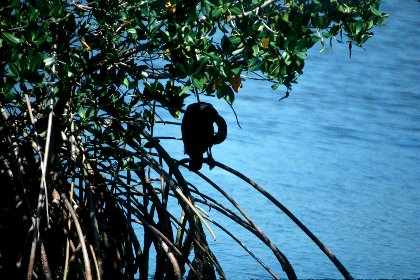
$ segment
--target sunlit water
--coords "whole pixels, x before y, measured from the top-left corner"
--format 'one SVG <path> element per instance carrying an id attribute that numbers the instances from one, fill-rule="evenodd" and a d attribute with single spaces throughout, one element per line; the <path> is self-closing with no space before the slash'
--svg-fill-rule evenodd
<path id="1" fill-rule="evenodd" d="M 303 75 L 289 97 L 279 102 L 282 92 L 274 92 L 265 84 L 247 81 L 236 97 L 235 106 L 242 129 L 237 126 L 233 113 L 223 101 L 212 100 L 220 113 L 226 118 L 229 129 L 228 140 L 212 149 L 216 159 L 244 173 L 268 190 L 286 206 L 326 244 L 356 278 L 420 278 L 420 224 L 419 220 L 420 150 L 420 2 L 413 0 L 384 0 L 382 10 L 391 14 L 384 27 L 374 28 L 375 36 L 365 45 L 366 49 L 354 48 L 350 60 L 346 45 L 335 44 L 335 52 L 327 49 L 320 54 L 321 46 L 315 46 L 307 60 Z M 337 278 L 341 276 L 325 255 L 282 213 L 247 185 L 216 168 L 208 173 L 236 199 L 290 260 L 299 278 Z M 267 279 L 272 278 L 234 242 L 216 229 L 217 241 L 209 240 L 209 244 L 220 261 L 228 277 L 235 279 Z M 236 233 L 264 261 L 281 277 L 286 277 L 270 251 L 248 233 L 219 216 L 212 210 L 209 214 Z M 182 156 L 182 142 L 161 141 L 169 150 Z M 201 191 L 219 197 L 214 190 L 207 186 Z"/>

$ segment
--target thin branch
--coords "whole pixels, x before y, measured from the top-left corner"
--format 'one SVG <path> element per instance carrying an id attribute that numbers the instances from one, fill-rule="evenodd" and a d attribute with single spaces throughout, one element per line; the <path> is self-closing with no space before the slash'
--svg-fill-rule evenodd
<path id="1" fill-rule="evenodd" d="M 337 268 L 344 277 L 346 279 L 354 279 L 351 275 L 347 270 L 336 257 L 316 236 L 295 216 L 282 204 L 277 200 L 273 196 L 260 186 L 250 179 L 241 173 L 221 163 L 216 161 L 212 161 L 215 165 L 235 175 L 243 180 L 249 184 L 262 194 L 287 215 L 304 233 L 308 235 L 313 242 L 324 252 Z"/>
<path id="2" fill-rule="evenodd" d="M 60 195 L 63 200 L 68 211 L 69 211 L 75 226 L 77 234 L 79 238 L 80 245 L 82 250 L 83 257 L 85 269 L 85 279 L 88 280 L 92 280 L 92 275 L 88 253 L 82 230 L 79 221 L 75 212 L 74 211 L 70 202 L 67 198 L 61 187 L 57 185 L 56 188 L 60 193 Z"/>
<path id="3" fill-rule="evenodd" d="M 164 176 L 169 185 L 173 191 L 179 195 L 180 200 L 185 202 L 189 207 L 190 210 L 200 219 L 211 234 L 214 240 L 216 240 L 216 237 L 212 229 L 190 201 L 184 194 L 183 192 L 173 180 L 163 169 L 160 164 L 159 164 L 152 158 L 148 154 L 144 149 L 132 141 L 129 141 L 129 144 L 132 144 L 137 151 L 141 153 L 144 157 L 149 159 L 151 164 L 155 166 L 154 168 L 159 174 Z M 167 153 L 157 142 L 154 138 L 149 135 L 145 130 L 142 130 L 142 133 L 149 142 L 154 144 L 155 148 L 159 149 L 158 153 L 162 156 L 164 152 L 167 156 L 165 158 L 166 160 L 171 159 Z M 170 163 L 169 164 L 167 160 L 167 164 L 171 165 L 170 168 L 171 171 L 174 171 L 175 166 L 175 162 Z M 184 179 L 184 186 L 186 183 Z M 184 178 L 181 176 L 182 180 Z"/>
<path id="4" fill-rule="evenodd" d="M 127 203 L 119 199 L 121 203 L 132 210 L 134 215 L 138 218 L 141 225 L 146 227 L 161 244 L 162 245 L 164 244 L 169 247 L 164 248 L 165 253 L 169 254 L 173 254 L 173 253 L 169 251 L 172 250 L 182 257 L 182 258 L 188 265 L 193 272 L 197 274 L 196 270 L 195 269 L 190 262 L 187 257 L 183 255 L 183 254 L 174 243 L 169 240 L 168 237 L 147 221 L 146 220 L 137 209 L 132 208 L 130 203 Z M 176 270 L 180 271 L 179 268 L 178 261 L 172 262 L 175 260 L 170 260 L 173 265 L 175 265 L 174 270 Z M 168 255 L 168 259 L 172 257 Z"/>
<path id="5" fill-rule="evenodd" d="M 274 278 L 272 279 L 280 279 L 266 264 L 262 261 L 239 239 L 237 237 L 224 227 L 215 221 L 207 217 L 206 217 L 209 221 L 218 227 L 222 230 L 227 234 L 236 242 L 253 258 Z"/>
<path id="6" fill-rule="evenodd" d="M 97 279 L 100 280 L 101 280 L 101 272 L 99 266 L 100 268 L 99 262 L 98 264 L 98 260 L 96 256 L 95 250 L 91 244 L 89 246 L 90 251 L 92 255 L 96 271 L 97 275 Z"/>
<path id="7" fill-rule="evenodd" d="M 44 243 L 43 243 L 41 238 L 39 239 L 40 247 L 40 252 L 42 265 L 45 278 L 45 279 L 50 280 L 52 280 L 52 277 L 50 269 L 48 263 L 47 255 L 45 249 Z"/>
<path id="8" fill-rule="evenodd" d="M 283 269 L 291 280 L 297 278 L 295 273 L 290 263 L 286 257 L 265 234 L 256 224 L 246 213 L 235 200 L 231 197 L 220 187 L 200 172 L 195 172 L 208 183 L 225 197 L 242 215 L 248 222 L 251 227 L 255 230 L 254 234 L 270 248 L 280 263 Z"/>
<path id="9" fill-rule="evenodd" d="M 252 10 L 248 11 L 243 11 L 243 13 L 239 15 L 230 15 L 226 20 L 226 22 L 229 22 L 236 19 L 242 19 L 240 18 L 246 17 L 252 13 L 254 13 L 258 14 L 259 9 L 262 9 L 271 4 L 275 3 L 277 1 L 275 0 L 268 0 L 260 6 L 257 7 Z"/>

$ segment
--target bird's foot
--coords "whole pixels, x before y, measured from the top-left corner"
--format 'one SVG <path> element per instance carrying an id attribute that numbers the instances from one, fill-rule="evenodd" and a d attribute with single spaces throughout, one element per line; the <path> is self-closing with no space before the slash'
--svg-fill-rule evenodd
<path id="1" fill-rule="evenodd" d="M 209 157 L 205 158 L 205 162 L 209 165 L 209 170 L 211 170 L 216 166 L 215 161 L 212 156 L 207 156 Z"/>

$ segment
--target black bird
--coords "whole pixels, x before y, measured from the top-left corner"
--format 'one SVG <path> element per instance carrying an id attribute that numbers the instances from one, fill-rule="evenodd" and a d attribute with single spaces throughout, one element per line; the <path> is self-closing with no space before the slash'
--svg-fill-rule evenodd
<path id="1" fill-rule="evenodd" d="M 211 104 L 203 102 L 190 104 L 185 111 L 181 126 L 183 142 L 184 142 L 184 153 L 189 155 L 191 159 L 189 165 L 189 169 L 192 171 L 197 171 L 202 168 L 203 160 L 203 153 L 207 152 L 210 160 L 212 160 L 211 147 L 215 144 L 219 144 L 223 142 L 227 135 L 227 126 L 225 121 Z M 217 126 L 217 133 L 215 134 L 213 125 L 215 122 Z"/>

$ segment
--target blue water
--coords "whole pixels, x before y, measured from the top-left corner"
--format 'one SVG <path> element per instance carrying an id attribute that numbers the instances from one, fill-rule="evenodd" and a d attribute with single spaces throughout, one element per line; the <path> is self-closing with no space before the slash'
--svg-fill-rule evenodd
<path id="1" fill-rule="evenodd" d="M 269 191 L 291 211 L 326 244 L 356 278 L 420 278 L 420 190 L 420 2 L 413 0 L 383 0 L 382 10 L 391 14 L 384 27 L 374 28 L 375 36 L 365 44 L 365 49 L 354 48 L 350 60 L 346 45 L 335 44 L 335 51 L 327 50 L 320 52 L 321 46 L 315 46 L 309 54 L 304 71 L 289 98 L 279 101 L 284 92 L 273 92 L 267 84 L 248 81 L 236 96 L 235 107 L 242 129 L 237 126 L 233 113 L 223 101 L 211 100 L 227 121 L 229 129 L 228 139 L 224 143 L 213 148 L 213 156 L 218 160 L 246 174 Z M 337 278 L 341 276 L 325 255 L 282 213 L 249 186 L 216 168 L 207 173 L 240 203 L 248 213 L 290 260 L 299 278 Z M 271 277 L 236 244 L 215 227 L 217 241 L 209 240 L 209 244 L 220 261 L 228 277 L 235 279 L 270 279 Z M 262 243 L 211 210 L 209 214 L 233 231 L 264 261 L 281 277 L 285 276 L 272 254 Z M 182 156 L 182 143 L 161 141 L 174 153 Z M 222 197 L 208 186 L 198 182 L 201 192 L 218 197 Z M 187 178 L 198 183 L 197 178 Z"/>

